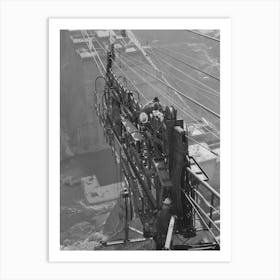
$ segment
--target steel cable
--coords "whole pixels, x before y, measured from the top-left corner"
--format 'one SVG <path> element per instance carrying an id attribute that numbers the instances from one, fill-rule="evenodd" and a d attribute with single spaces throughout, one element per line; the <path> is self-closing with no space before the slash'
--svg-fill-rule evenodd
<path id="1" fill-rule="evenodd" d="M 84 34 L 83 35 L 83 31 L 81 31 L 81 33 L 83 37 L 86 42 L 86 44 L 90 52 L 91 56 L 94 60 L 97 66 L 99 71 L 104 78 L 104 75 L 100 67 L 100 66 L 97 61 L 94 54 L 91 49 L 88 42 L 87 41 Z M 103 68 L 105 69 L 103 64 L 102 63 Z M 104 70 L 105 74 L 107 72 Z M 88 40 L 90 39 L 88 36 Z"/>
<path id="2" fill-rule="evenodd" d="M 190 64 L 171 55 L 156 48 L 153 49 L 155 49 L 159 52 L 163 53 L 162 54 L 166 55 L 171 58 L 175 60 L 176 61 L 180 62 L 185 65 L 189 67 L 206 75 L 218 81 L 220 81 L 220 79 L 213 75 L 198 68 L 197 67 Z"/>
<path id="3" fill-rule="evenodd" d="M 180 105 L 173 100 L 171 100 L 165 96 L 163 96 L 161 92 L 160 92 L 156 89 L 154 90 L 157 92 L 170 102 L 175 104 L 180 111 L 184 114 L 189 116 L 192 119 L 197 122 L 199 122 L 199 119 L 195 117 L 190 113 L 185 112 L 185 109 L 180 106 L 182 105 Z M 149 84 L 152 88 L 156 88 L 147 81 L 146 79 L 144 80 L 143 79 L 140 75 L 140 74 L 136 72 L 130 67 L 125 63 L 130 69 L 133 72 L 144 81 Z M 218 139 L 220 139 L 218 135 L 217 135 L 212 131 L 206 128 L 204 128 Z M 120 60 L 122 59 L 119 58 L 118 58 L 121 62 L 125 62 Z M 135 63 L 134 65 L 136 66 Z"/>
<path id="4" fill-rule="evenodd" d="M 131 79 L 127 78 L 128 80 L 137 91 L 141 94 L 145 101 L 146 100 L 148 103 L 148 100 L 144 95 L 134 83 Z M 106 50 L 96 38 L 95 40 L 98 44 L 103 50 L 105 53 L 105 54 L 107 53 Z M 125 76 L 126 76 L 126 75 L 119 65 L 115 64 L 118 68 L 121 73 Z"/>
<path id="5" fill-rule="evenodd" d="M 192 30 L 186 30 L 184 31 L 190 32 L 197 35 L 207 38 L 220 43 L 220 40 L 216 38 L 209 36 L 205 34 L 200 33 Z"/>
<path id="6" fill-rule="evenodd" d="M 194 82 L 198 83 L 206 88 L 212 92 L 217 94 L 218 96 L 219 94 L 219 92 L 205 84 L 198 80 L 192 77 L 184 72 L 178 68 L 174 66 L 165 60 L 166 59 L 161 58 L 161 59 L 164 63 L 178 72 L 179 72 L 188 78 L 194 81 Z"/>
<path id="7" fill-rule="evenodd" d="M 186 136 L 194 142 L 196 143 L 205 149 L 217 156 L 217 154 L 212 151 L 193 138 L 187 135 Z M 143 93 L 135 86 L 131 80 L 132 85 L 134 85 L 136 89 L 140 92 L 144 99 L 146 99 L 148 101 L 145 97 Z M 157 90 L 156 91 L 162 96 L 170 102 L 174 103 L 174 101 L 172 101 L 168 98 L 167 98 L 163 95 Z M 100 62 L 101 62 L 104 69 L 105 69 L 104 65 L 103 65 L 102 61 L 99 56 L 99 55 L 95 49 L 95 51 L 98 57 Z M 125 63 L 128 67 L 133 72 L 138 76 L 141 78 L 141 76 L 134 71 Z M 106 52 L 106 51 L 98 41 L 99 40 L 96 40 L 100 47 Z M 121 72 L 125 75 L 125 74 L 117 64 L 116 62 L 115 65 L 119 68 Z M 181 109 L 183 113 L 189 116 L 191 115 L 185 112 L 185 111 Z M 212 134 L 216 136 L 219 140 L 219 137 L 212 132 Z M 153 89 L 155 87 L 151 85 L 150 85 Z M 195 121 L 198 121 L 192 117 Z M 175 104 L 179 107 L 181 107 L 177 105 L 179 104 Z M 145 81 L 146 79 L 142 80 Z M 118 58 L 119 60 L 121 59 L 119 58 Z M 90 48 L 89 50 L 91 51 Z M 129 78 L 128 80 L 130 80 Z"/>
<path id="8" fill-rule="evenodd" d="M 177 76 L 170 72 L 168 73 L 164 71 L 161 70 L 162 73 L 168 76 L 172 76 L 175 79 L 183 83 L 188 86 L 193 88 L 197 90 L 196 93 L 197 93 L 206 98 L 210 101 L 218 105 L 218 102 L 213 99 L 212 99 L 206 95 L 205 95 L 201 93 L 197 89 L 208 92 L 208 93 L 213 94 L 213 93 L 209 91 L 197 86 L 192 84 L 192 83 L 185 81 L 177 77 Z M 156 56 L 157 55 L 153 54 L 155 60 L 162 66 L 162 64 Z M 130 58 L 130 59 L 140 63 L 141 62 L 134 59 Z M 218 97 L 220 96 L 215 94 L 214 96 Z"/>
<path id="9" fill-rule="evenodd" d="M 190 136 L 186 135 L 186 137 L 190 139 L 206 150 L 212 153 L 217 156 L 219 156 L 207 147 L 203 145 Z M 170 100 L 168 97 L 163 95 L 159 90 L 152 85 L 149 85 L 164 98 L 168 100 L 169 102 L 174 103 L 174 101 Z M 128 68 L 130 68 L 132 72 L 133 72 L 141 79 L 148 84 L 150 83 L 143 77 L 142 77 L 136 72 L 132 69 L 124 62 L 124 64 L 126 64 Z M 181 107 L 182 112 L 187 115 L 189 114 L 185 112 L 184 111 Z M 179 109 L 180 107 L 180 105 L 179 107 L 177 103 L 176 105 Z M 197 121 L 196 119 L 195 121 Z"/>
<path id="10" fill-rule="evenodd" d="M 138 65 L 134 64 L 135 66 L 143 72 L 145 72 L 145 73 L 153 78 L 163 84 L 167 87 L 178 93 L 181 96 L 185 98 L 194 104 L 203 109 L 209 113 L 213 115 L 218 118 L 220 118 L 220 115 L 208 108 L 202 104 L 198 102 L 192 98 L 188 96 L 187 96 L 180 91 L 169 85 L 165 82 L 140 67 Z"/>

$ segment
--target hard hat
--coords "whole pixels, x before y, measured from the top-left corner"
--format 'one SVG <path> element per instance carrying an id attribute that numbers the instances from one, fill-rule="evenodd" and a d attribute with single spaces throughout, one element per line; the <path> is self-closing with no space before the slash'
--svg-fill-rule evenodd
<path id="1" fill-rule="evenodd" d="M 170 198 L 166 197 L 168 198 L 165 198 L 164 202 L 163 200 L 163 204 L 167 205 L 171 205 L 171 203 L 172 203 Z"/>
<path id="2" fill-rule="evenodd" d="M 148 116 L 145 112 L 141 112 L 139 116 L 139 121 L 144 124 L 148 122 Z"/>

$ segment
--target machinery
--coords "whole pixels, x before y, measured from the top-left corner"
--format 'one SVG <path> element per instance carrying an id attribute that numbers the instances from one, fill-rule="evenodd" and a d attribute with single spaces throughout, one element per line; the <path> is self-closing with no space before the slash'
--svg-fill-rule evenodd
<path id="1" fill-rule="evenodd" d="M 117 77 L 112 67 L 115 57 L 114 43 L 107 52 L 107 60 L 106 75 L 97 77 L 96 82 L 100 79 L 104 80 L 104 89 L 101 91 L 95 88 L 95 106 L 100 122 L 103 127 L 106 138 L 119 162 L 126 186 L 123 192 L 124 208 L 126 220 L 125 233 L 125 238 L 122 242 L 133 242 L 128 235 L 129 220 L 134 216 L 139 217 L 143 226 L 143 238 L 150 238 L 156 235 L 155 228 L 155 222 L 158 211 L 162 208 L 162 200 L 168 198 L 172 201 L 171 218 L 166 236 L 165 249 L 182 250 L 216 250 L 220 248 L 219 241 L 219 229 L 213 219 L 214 212 L 217 211 L 215 202 L 219 203 L 219 195 L 207 182 L 207 176 L 197 162 L 189 154 L 188 131 L 185 126 L 183 120 L 177 119 L 177 110 L 172 106 L 163 106 L 158 97 L 143 105 L 139 103 L 139 92 L 127 88 L 126 77 Z"/>

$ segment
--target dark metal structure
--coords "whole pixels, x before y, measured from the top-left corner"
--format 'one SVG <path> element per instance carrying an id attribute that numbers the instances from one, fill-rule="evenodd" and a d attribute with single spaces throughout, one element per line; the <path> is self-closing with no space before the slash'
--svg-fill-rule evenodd
<path id="1" fill-rule="evenodd" d="M 95 79 L 104 79 L 104 88 L 102 92 L 95 91 L 95 106 L 101 124 L 104 128 L 106 138 L 118 160 L 125 180 L 127 184 L 127 188 L 123 194 L 125 205 L 125 216 L 127 222 L 132 210 L 141 220 L 143 227 L 143 238 L 149 238 L 155 235 L 154 226 L 156 214 L 161 207 L 162 201 L 167 197 L 172 200 L 172 214 L 175 219 L 175 223 L 172 227 L 172 235 L 181 235 L 185 241 L 196 236 L 197 231 L 195 221 L 198 212 L 203 223 L 211 227 L 212 223 L 206 219 L 198 208 L 197 189 L 198 184 L 203 186 L 212 194 L 212 198 L 217 195 L 207 183 L 207 175 L 203 179 L 197 175 L 204 173 L 195 160 L 189 156 L 187 131 L 182 120 L 177 119 L 177 110 L 172 106 L 163 107 L 157 97 L 144 106 L 139 103 L 139 92 L 126 88 L 125 77 L 117 77 L 112 68 L 115 55 L 113 43 L 107 55 L 106 76 Z M 211 241 L 203 244 L 187 245 L 183 242 L 171 245 L 171 249 L 200 250 L 207 250 L 220 249 L 216 234 Z M 124 242 L 129 242 L 128 229 L 128 223 L 126 223 Z M 192 168 L 194 164 L 198 171 L 194 172 Z M 212 210 L 210 206 L 210 221 L 212 218 Z"/>

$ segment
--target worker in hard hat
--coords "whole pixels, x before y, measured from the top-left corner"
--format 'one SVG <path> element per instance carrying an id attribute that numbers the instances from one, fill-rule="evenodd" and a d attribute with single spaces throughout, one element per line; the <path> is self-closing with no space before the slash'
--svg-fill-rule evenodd
<path id="1" fill-rule="evenodd" d="M 167 197 L 162 203 L 162 209 L 157 213 L 156 224 L 155 222 L 156 233 L 154 237 L 154 238 L 156 245 L 156 250 L 162 250 L 164 247 L 168 229 L 171 216 L 171 211 L 172 203 L 171 199 Z"/>

